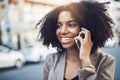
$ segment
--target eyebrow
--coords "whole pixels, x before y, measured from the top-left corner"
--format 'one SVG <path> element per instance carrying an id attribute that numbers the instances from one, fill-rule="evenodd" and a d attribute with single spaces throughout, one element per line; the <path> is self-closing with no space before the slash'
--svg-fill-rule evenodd
<path id="1" fill-rule="evenodd" d="M 75 20 L 71 20 L 67 21 L 67 23 L 74 22 L 78 22 Z M 59 20 L 57 23 L 61 23 Z"/>

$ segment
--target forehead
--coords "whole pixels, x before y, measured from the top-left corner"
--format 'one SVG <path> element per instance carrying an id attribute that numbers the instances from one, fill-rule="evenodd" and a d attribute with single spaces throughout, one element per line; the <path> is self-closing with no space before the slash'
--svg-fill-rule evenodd
<path id="1" fill-rule="evenodd" d="M 75 18 L 70 11 L 63 11 L 59 13 L 58 18 L 58 22 L 62 22 L 71 20 L 75 20 Z"/>

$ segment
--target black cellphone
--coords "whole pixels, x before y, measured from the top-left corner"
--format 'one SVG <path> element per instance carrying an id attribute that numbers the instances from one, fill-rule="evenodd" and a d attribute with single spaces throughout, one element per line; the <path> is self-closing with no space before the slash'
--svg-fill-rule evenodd
<path id="1" fill-rule="evenodd" d="M 79 40 L 76 40 L 76 44 L 79 49 L 81 44 Z"/>
<path id="2" fill-rule="evenodd" d="M 79 40 L 77 40 L 76 43 L 78 48 L 80 48 L 81 44 Z M 84 40 L 85 36 L 84 34 L 83 34 L 80 35 Z"/>

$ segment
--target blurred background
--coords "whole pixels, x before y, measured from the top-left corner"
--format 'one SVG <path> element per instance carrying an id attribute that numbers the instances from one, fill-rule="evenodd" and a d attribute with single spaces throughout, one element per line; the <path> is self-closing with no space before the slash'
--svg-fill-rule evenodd
<path id="1" fill-rule="evenodd" d="M 49 49 L 43 46 L 41 42 L 42 41 L 39 41 L 37 37 L 39 29 L 36 29 L 35 27 L 38 21 L 43 17 L 51 10 L 56 7 L 60 5 L 66 4 L 72 2 L 76 2 L 80 0 L 0 0 L 0 80 L 41 80 L 42 74 L 42 68 L 46 55 L 50 54 L 51 53 L 56 52 L 56 49 L 51 47 Z M 119 77 L 120 71 L 119 72 L 120 60 L 120 54 L 119 56 L 120 50 L 120 0 L 99 0 L 97 1 L 104 2 L 109 1 L 112 3 L 110 4 L 109 5 L 109 11 L 110 15 L 113 19 L 115 23 L 114 28 L 113 26 L 114 37 L 106 42 L 105 47 L 100 49 L 101 50 L 109 53 L 114 56 L 115 56 L 116 60 L 115 79 L 116 80 L 120 80 L 120 75 Z"/>

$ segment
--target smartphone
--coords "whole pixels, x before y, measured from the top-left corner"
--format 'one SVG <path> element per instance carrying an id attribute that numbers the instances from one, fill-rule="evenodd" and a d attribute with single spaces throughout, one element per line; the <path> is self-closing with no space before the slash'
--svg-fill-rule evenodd
<path id="1" fill-rule="evenodd" d="M 76 44 L 79 49 L 81 44 L 79 40 L 76 40 Z"/>
<path id="2" fill-rule="evenodd" d="M 79 40 L 76 40 L 76 44 L 79 49 L 81 45 L 81 44 Z M 84 34 L 83 34 L 80 35 L 84 40 L 85 36 Z"/>

